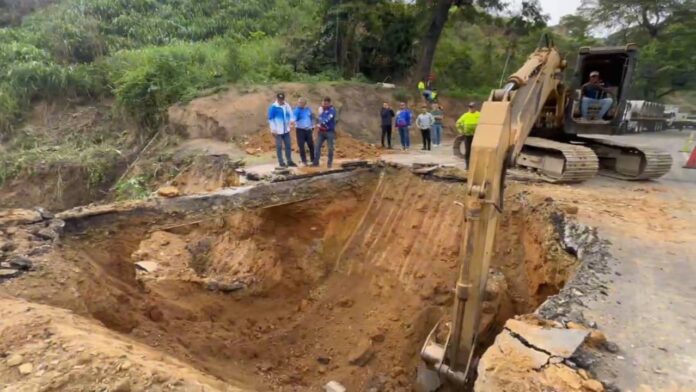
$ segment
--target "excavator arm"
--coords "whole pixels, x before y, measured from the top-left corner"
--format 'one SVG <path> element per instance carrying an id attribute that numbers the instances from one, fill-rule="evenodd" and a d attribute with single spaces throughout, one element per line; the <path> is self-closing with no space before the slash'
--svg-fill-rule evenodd
<path id="1" fill-rule="evenodd" d="M 561 82 L 565 62 L 547 38 L 546 45 L 537 49 L 519 70 L 509 77 L 503 90 L 494 90 L 487 101 L 483 103 L 479 122 L 474 137 L 466 190 L 466 225 L 463 252 L 457 281 L 453 291 L 455 296 L 450 331 L 444 344 L 435 340 L 440 325 L 435 326 L 421 350 L 421 356 L 430 371 L 438 376 L 435 381 L 432 374 L 423 377 L 419 374 L 421 389 L 434 390 L 445 384 L 455 390 L 466 384 L 476 345 L 484 296 L 499 218 L 503 209 L 503 193 L 506 168 L 514 162 L 531 130 L 542 112 L 548 112 L 550 102 L 556 106 L 551 117 L 544 121 L 563 122 L 563 92 Z"/>

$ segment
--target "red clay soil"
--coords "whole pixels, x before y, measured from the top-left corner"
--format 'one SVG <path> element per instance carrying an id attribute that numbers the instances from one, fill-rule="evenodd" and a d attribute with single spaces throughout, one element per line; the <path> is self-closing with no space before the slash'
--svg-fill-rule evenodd
<path id="1" fill-rule="evenodd" d="M 0 303 L 1 327 L 3 351 L 30 361 L 37 373 L 25 378 L 17 368 L 0 361 L 0 377 L 18 390 L 50 386 L 56 372 L 73 377 L 84 390 L 115 389 L 123 378 L 131 390 L 168 390 L 166 385 L 206 384 L 202 390 L 233 390 L 238 387 L 260 390 L 296 391 L 319 390 L 329 380 L 338 380 L 350 390 L 404 391 L 412 389 L 420 345 L 434 323 L 447 311 L 463 233 L 463 184 L 426 181 L 405 171 L 362 179 L 352 188 L 338 193 L 329 188 L 308 201 L 254 210 L 211 214 L 210 219 L 183 227 L 151 226 L 133 216 L 112 229 L 106 228 L 78 237 L 67 238 L 29 273 L 0 285 L 0 296 L 12 300 Z M 573 271 L 573 260 L 555 245 L 552 227 L 540 209 L 533 216 L 511 207 L 504 220 L 509 233 L 498 239 L 495 276 L 489 289 L 497 300 L 486 307 L 485 323 L 493 332 L 511 314 L 532 309 Z M 22 300 L 73 310 L 74 315 L 42 306 L 34 307 L 41 319 L 23 315 Z M 100 323 L 112 331 L 94 325 L 90 339 L 66 336 L 65 328 L 89 329 L 89 323 Z M 149 274 L 135 271 L 134 262 L 154 261 L 159 269 Z M 33 237 L 16 232 L 11 237 L 17 247 Z M 104 377 L 81 375 L 83 365 Z M 160 358 L 161 366 L 149 362 L 151 358 Z M 5 316 L 18 323 L 5 323 Z M 47 332 L 41 336 L 41 324 Z"/>
<path id="2" fill-rule="evenodd" d="M 385 150 L 374 145 L 360 141 L 354 138 L 349 134 L 341 132 L 337 132 L 335 147 L 335 157 L 340 158 L 365 159 L 374 159 L 385 153 Z M 249 155 L 256 155 L 275 151 L 275 140 L 272 134 L 267 130 L 262 130 L 243 137 L 239 144 L 242 149 Z M 291 139 L 292 139 L 292 152 L 298 153 L 296 138 L 293 132 Z M 317 140 L 316 130 L 313 139 Z"/>

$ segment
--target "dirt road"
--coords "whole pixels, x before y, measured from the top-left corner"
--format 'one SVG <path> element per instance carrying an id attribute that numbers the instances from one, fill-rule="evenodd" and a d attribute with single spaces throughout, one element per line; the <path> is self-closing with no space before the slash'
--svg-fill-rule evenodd
<path id="1" fill-rule="evenodd" d="M 601 236 L 611 242 L 609 249 L 614 258 L 609 263 L 615 274 L 603 300 L 586 302 L 585 318 L 596 322 L 610 340 L 619 345 L 620 351 L 612 355 L 607 355 L 595 369 L 600 380 L 626 391 L 677 390 L 696 390 L 696 254 L 693 249 L 696 242 L 696 170 L 681 169 L 687 155 L 679 152 L 689 134 L 675 131 L 616 137 L 621 140 L 664 148 L 673 153 L 674 163 L 672 170 L 660 180 L 649 182 L 621 182 L 599 177 L 578 186 L 570 187 L 538 186 L 533 188 L 547 193 L 557 200 L 578 206 L 578 221 L 597 227 Z"/>

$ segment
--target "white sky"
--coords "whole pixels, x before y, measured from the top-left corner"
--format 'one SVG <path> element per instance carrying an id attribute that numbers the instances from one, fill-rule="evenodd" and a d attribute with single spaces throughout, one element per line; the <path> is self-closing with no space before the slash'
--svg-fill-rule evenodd
<path id="1" fill-rule="evenodd" d="M 556 25 L 559 21 L 561 17 L 565 15 L 574 13 L 579 5 L 580 7 L 581 0 L 540 0 L 541 5 L 544 13 L 550 15 L 551 18 L 548 22 L 549 25 Z"/>

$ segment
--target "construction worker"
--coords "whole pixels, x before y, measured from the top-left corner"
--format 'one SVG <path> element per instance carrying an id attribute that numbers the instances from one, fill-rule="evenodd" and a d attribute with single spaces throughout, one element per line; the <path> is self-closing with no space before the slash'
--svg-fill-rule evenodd
<path id="1" fill-rule="evenodd" d="M 480 116 L 480 112 L 476 110 L 476 105 L 474 102 L 470 102 L 468 106 L 468 111 L 465 113 L 457 120 L 456 125 L 457 131 L 462 135 L 459 137 L 463 137 L 465 146 L 465 156 L 466 166 L 468 170 L 471 154 L 471 148 L 475 131 L 479 121 Z"/>

